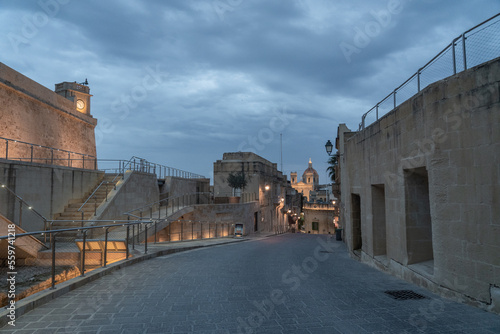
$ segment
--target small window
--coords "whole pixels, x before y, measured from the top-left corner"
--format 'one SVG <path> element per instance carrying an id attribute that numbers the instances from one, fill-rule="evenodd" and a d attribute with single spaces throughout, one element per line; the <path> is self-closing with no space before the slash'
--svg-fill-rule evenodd
<path id="1" fill-rule="evenodd" d="M 312 222 L 312 230 L 318 231 L 319 229 L 319 222 Z"/>

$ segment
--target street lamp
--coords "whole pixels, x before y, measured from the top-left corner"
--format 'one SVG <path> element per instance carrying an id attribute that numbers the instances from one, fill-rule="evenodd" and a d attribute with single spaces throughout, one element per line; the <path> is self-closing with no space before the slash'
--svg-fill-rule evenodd
<path id="1" fill-rule="evenodd" d="M 265 189 L 267 192 L 270 188 L 270 186 L 269 185 L 265 185 Z"/>
<path id="2" fill-rule="evenodd" d="M 332 151 L 333 149 L 333 145 L 329 139 L 325 145 L 325 148 L 328 155 L 331 156 Z"/>

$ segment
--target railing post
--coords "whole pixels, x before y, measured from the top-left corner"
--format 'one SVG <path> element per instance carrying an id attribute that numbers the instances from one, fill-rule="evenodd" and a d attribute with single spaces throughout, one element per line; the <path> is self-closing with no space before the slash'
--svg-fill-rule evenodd
<path id="1" fill-rule="evenodd" d="M 194 223 L 195 222 L 191 221 L 192 229 L 192 239 L 190 240 L 194 240 Z"/>
<path id="2" fill-rule="evenodd" d="M 145 223 L 145 239 L 144 237 L 145 241 L 145 254 L 147 254 L 147 225 L 149 224 Z"/>
<path id="3" fill-rule="evenodd" d="M 5 159 L 8 160 L 8 150 L 9 142 L 10 141 L 6 140 L 6 155 Z"/>
<path id="4" fill-rule="evenodd" d="M 52 284 L 51 289 L 55 289 L 55 263 L 56 259 L 55 244 L 56 246 L 55 233 L 52 237 L 52 232 L 51 235 L 51 239 L 52 257 L 52 266 L 51 270 Z"/>
<path id="5" fill-rule="evenodd" d="M 71 162 L 70 157 L 70 152 L 68 152 L 68 167 L 72 167 L 71 166 L 70 160 Z"/>
<path id="6" fill-rule="evenodd" d="M 154 224 L 154 242 L 156 245 L 157 241 L 157 221 L 155 221 Z"/>
<path id="7" fill-rule="evenodd" d="M 85 268 L 85 258 L 86 242 L 86 238 L 87 230 L 84 230 L 83 233 L 83 242 L 81 256 L 81 266 L 80 271 L 81 269 L 81 275 L 79 276 L 83 277 L 84 276 Z"/>
<path id="8" fill-rule="evenodd" d="M 94 195 L 95 204 L 94 209 L 95 207 L 94 214 L 95 215 L 97 215 L 97 197 L 98 196 Z"/>
<path id="9" fill-rule="evenodd" d="M 183 221 L 179 220 L 181 226 L 181 230 L 180 241 L 181 241 L 185 240 L 183 238 Z"/>
<path id="10" fill-rule="evenodd" d="M 453 70 L 454 76 L 456 73 L 456 52 L 455 45 L 456 47 L 455 42 L 456 41 L 455 38 L 452 42 L 452 56 L 453 66 Z"/>
<path id="11" fill-rule="evenodd" d="M 464 71 L 467 70 L 466 47 L 466 41 L 465 34 L 466 33 L 462 34 L 462 39 L 463 55 L 463 59 Z"/>
<path id="12" fill-rule="evenodd" d="M 30 161 L 32 164 L 33 160 L 33 146 L 32 144 L 30 149 L 31 151 Z"/>
<path id="13" fill-rule="evenodd" d="M 85 155 L 82 155 L 82 168 L 85 169 Z"/>
<path id="14" fill-rule="evenodd" d="M 53 165 L 54 156 L 52 147 L 51 149 L 51 165 Z"/>
<path id="15" fill-rule="evenodd" d="M 127 225 L 126 238 L 126 259 L 130 258 L 129 257 L 129 250 L 128 246 L 129 240 L 129 227 L 131 226 Z"/>
<path id="16" fill-rule="evenodd" d="M 19 213 L 19 222 L 18 226 L 21 227 L 22 227 L 22 206 L 23 204 L 21 200 L 19 200 L 19 206 L 20 204 Z"/>
<path id="17" fill-rule="evenodd" d="M 393 93 L 394 107 L 392 108 L 396 108 L 396 96 L 397 92 L 395 89 Z M 378 121 L 378 116 L 377 119 Z"/>
<path id="18" fill-rule="evenodd" d="M 133 224 L 132 227 L 132 249 L 135 249 L 135 224 Z M 130 216 L 128 216 L 128 221 L 130 221 Z"/>
<path id="19" fill-rule="evenodd" d="M 421 88 L 420 78 L 421 70 L 420 68 L 417 72 L 417 82 L 418 92 L 420 92 Z"/>
<path id="20" fill-rule="evenodd" d="M 104 247 L 103 262 L 103 267 L 106 267 L 107 261 L 107 253 L 108 235 L 108 231 L 109 227 L 107 228 L 105 228 L 105 243 Z"/>

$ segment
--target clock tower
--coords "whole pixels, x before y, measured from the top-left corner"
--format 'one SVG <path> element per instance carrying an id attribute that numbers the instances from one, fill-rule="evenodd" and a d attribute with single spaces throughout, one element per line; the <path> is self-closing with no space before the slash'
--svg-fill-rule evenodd
<path id="1" fill-rule="evenodd" d="M 90 93 L 90 88 L 85 84 L 81 84 L 74 82 L 64 82 L 55 85 L 55 92 L 60 95 L 68 99 L 74 103 L 75 110 L 86 115 L 91 116 L 90 111 L 90 99 L 92 95 Z"/>

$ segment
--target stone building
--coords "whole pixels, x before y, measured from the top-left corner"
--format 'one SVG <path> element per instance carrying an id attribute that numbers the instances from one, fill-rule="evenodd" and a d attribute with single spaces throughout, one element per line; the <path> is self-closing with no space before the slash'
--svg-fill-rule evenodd
<path id="1" fill-rule="evenodd" d="M 337 148 L 340 159 L 341 221 L 344 225 L 345 239 L 350 254 L 359 260 L 447 296 L 500 312 L 500 99 L 500 58 L 493 60 L 432 84 L 363 130 L 352 132 L 342 123 L 338 129 Z"/>
<path id="2" fill-rule="evenodd" d="M 216 203 L 222 204 L 229 202 L 225 199 L 234 195 L 233 189 L 228 184 L 227 179 L 231 173 L 236 173 L 243 172 L 248 183 L 239 195 L 241 199 L 240 202 L 245 203 L 255 201 L 259 203 L 259 210 L 255 212 L 254 231 L 264 231 L 271 232 L 277 229 L 287 229 L 287 215 L 288 207 L 285 199 L 291 190 L 289 189 L 286 177 L 282 172 L 277 170 L 277 164 L 269 161 L 251 152 L 233 152 L 231 153 L 223 153 L 223 160 L 217 160 L 214 164 L 214 194 Z"/>
<path id="3" fill-rule="evenodd" d="M 297 172 L 291 172 L 291 185 L 298 193 L 302 193 L 304 197 L 305 197 L 307 201 L 314 201 L 315 199 L 316 192 L 319 186 L 319 176 L 316 170 L 312 166 L 312 162 L 310 158 L 308 168 L 304 172 L 300 181 L 297 177 Z"/>
<path id="4" fill-rule="evenodd" d="M 94 131 L 97 121 L 90 113 L 90 94 L 88 86 L 82 84 L 66 82 L 56 85 L 56 92 L 52 91 L 10 68 L 4 64 L 0 63 L 0 103 L 3 107 L 0 111 L 0 158 L 4 159 L 46 163 L 74 167 L 95 168 L 96 148 Z"/>
<path id="5" fill-rule="evenodd" d="M 330 203 L 307 203 L 303 205 L 304 221 L 304 232 L 312 234 L 333 234 L 335 231 L 335 223 L 337 218 L 336 213 L 336 206 Z"/>

